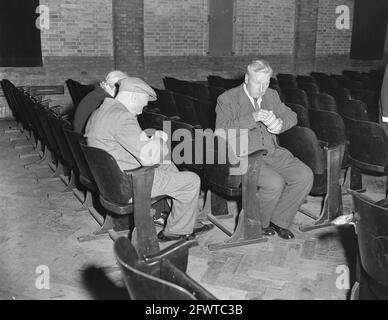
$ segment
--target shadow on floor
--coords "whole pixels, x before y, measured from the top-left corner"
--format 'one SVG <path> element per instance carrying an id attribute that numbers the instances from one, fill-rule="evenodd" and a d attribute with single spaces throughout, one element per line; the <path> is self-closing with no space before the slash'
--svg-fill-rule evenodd
<path id="1" fill-rule="evenodd" d="M 129 296 L 127 291 L 125 287 L 120 287 L 115 284 L 106 274 L 103 270 L 94 266 L 88 266 L 84 271 L 82 275 L 82 279 L 83 283 L 87 290 L 89 290 L 95 300 L 128 300 Z"/>

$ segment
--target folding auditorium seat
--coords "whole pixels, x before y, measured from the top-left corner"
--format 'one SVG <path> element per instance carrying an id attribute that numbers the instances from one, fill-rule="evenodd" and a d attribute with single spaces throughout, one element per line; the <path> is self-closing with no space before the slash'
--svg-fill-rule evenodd
<path id="1" fill-rule="evenodd" d="M 353 190 L 362 190 L 362 178 L 361 171 L 364 170 L 380 175 L 388 175 L 388 139 L 383 128 L 379 124 L 369 121 L 362 121 L 345 116 L 343 117 L 346 128 L 346 133 L 350 143 L 349 146 L 349 161 L 351 165 L 351 184 L 350 188 Z"/>
<path id="2" fill-rule="evenodd" d="M 324 110 L 330 111 L 337 112 L 337 105 L 335 99 L 330 95 L 326 93 L 317 93 L 307 92 L 308 100 L 309 98 L 310 107 L 311 109 Z"/>
<path id="3" fill-rule="evenodd" d="M 342 100 L 338 105 L 338 113 L 343 117 L 345 116 L 351 118 L 366 121 L 370 121 L 370 119 L 367 108 L 365 104 L 365 103 L 360 100 Z"/>
<path id="4" fill-rule="evenodd" d="M 300 89 L 290 88 L 288 89 L 282 89 L 283 94 L 284 92 L 285 98 L 285 102 L 288 103 L 293 103 L 301 105 L 305 107 L 305 108 L 309 108 L 310 104 L 308 100 L 308 97 L 305 91 Z"/>
<path id="5" fill-rule="evenodd" d="M 297 125 L 303 127 L 310 127 L 310 123 L 309 118 L 308 109 L 302 106 L 302 105 L 290 103 L 286 103 L 286 105 L 292 109 L 297 115 Z"/>
<path id="6" fill-rule="evenodd" d="M 302 206 L 299 211 L 316 221 L 312 224 L 299 227 L 302 232 L 324 227 L 331 226 L 333 220 L 342 214 L 342 203 L 340 183 L 341 169 L 341 165 L 344 153 L 345 145 L 343 142 L 336 145 L 328 146 L 326 143 L 319 141 L 316 135 L 310 128 L 296 126 L 284 132 L 278 136 L 280 145 L 286 148 L 296 157 L 309 166 L 314 175 L 314 180 L 310 195 L 324 197 L 323 205 L 320 212 L 314 214 Z"/>
<path id="7" fill-rule="evenodd" d="M 124 237 L 120 237 L 115 241 L 114 248 L 114 252 L 122 273 L 125 284 L 131 300 L 217 300 L 214 296 L 185 273 L 186 269 L 179 268 L 173 261 L 179 260 L 186 261 L 187 265 L 188 249 L 192 246 L 197 242 L 193 240 L 177 244 L 169 247 L 157 254 L 145 256 L 146 257 L 139 256 L 134 247 L 128 239 Z"/>

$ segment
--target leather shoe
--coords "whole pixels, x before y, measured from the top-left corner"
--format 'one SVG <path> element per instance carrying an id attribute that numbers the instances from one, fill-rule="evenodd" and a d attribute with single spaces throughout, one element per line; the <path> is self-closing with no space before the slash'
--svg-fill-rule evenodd
<path id="1" fill-rule="evenodd" d="M 168 236 L 163 233 L 163 230 L 161 230 L 157 235 L 158 240 L 161 242 L 173 241 L 177 241 L 187 239 L 189 238 L 189 235 L 168 235 Z"/>
<path id="2" fill-rule="evenodd" d="M 268 227 L 262 228 L 262 234 L 267 236 L 271 236 L 275 235 L 276 232 L 275 231 L 273 227 L 269 226 Z"/>
<path id="3" fill-rule="evenodd" d="M 214 228 L 214 225 L 212 224 L 204 224 L 200 227 L 194 228 L 192 234 L 190 235 L 199 235 L 207 232 Z"/>
<path id="4" fill-rule="evenodd" d="M 284 239 L 290 239 L 294 238 L 294 234 L 289 230 L 284 228 L 282 228 L 271 222 L 270 225 L 276 232 L 279 236 L 280 237 Z"/>

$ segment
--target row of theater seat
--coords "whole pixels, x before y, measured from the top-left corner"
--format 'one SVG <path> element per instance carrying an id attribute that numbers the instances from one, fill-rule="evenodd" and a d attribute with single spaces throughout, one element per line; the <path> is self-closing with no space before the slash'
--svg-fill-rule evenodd
<path id="1" fill-rule="evenodd" d="M 110 199 L 109 192 L 120 193 L 115 182 L 126 183 L 123 173 L 112 165 L 107 166 L 108 161 L 114 164 L 114 160 L 101 150 L 85 146 L 83 138 L 72 131 L 69 123 L 59 117 L 48 107 L 41 104 L 26 93 L 22 93 L 4 79 L 1 84 L 11 107 L 15 118 L 22 126 L 24 130 L 31 132 L 45 146 L 40 146 L 43 156 L 42 160 L 47 159 L 47 149 L 51 154 L 50 165 L 57 170 L 62 166 L 62 172 L 68 174 L 72 177 L 77 177 L 78 171 L 79 180 L 87 190 L 100 193 L 100 201 L 111 213 L 118 209 L 117 203 L 122 203 L 116 214 L 122 214 L 128 207 L 128 193 L 124 195 L 125 199 Z M 303 161 L 311 167 L 314 173 L 314 183 L 312 194 L 326 195 L 325 205 L 321 214 L 317 219 L 315 227 L 329 222 L 341 213 L 339 198 L 335 196 L 339 191 L 335 181 L 339 181 L 339 176 L 344 145 L 343 141 L 321 143 L 311 129 L 297 126 L 279 136 L 280 144 L 289 149 Z M 388 153 L 375 143 L 381 142 L 386 144 L 386 138 L 376 138 L 376 134 L 379 130 L 379 125 L 344 116 L 348 131 L 355 135 L 350 138 L 351 165 L 365 170 L 365 164 L 381 169 L 381 162 L 386 161 Z M 234 181 L 233 186 L 224 168 L 216 164 L 212 166 L 183 163 L 182 166 L 200 173 L 206 187 L 225 195 L 242 196 L 241 178 Z M 178 128 L 185 128 L 192 132 L 191 136 L 193 145 L 195 145 L 195 129 L 199 128 L 177 120 L 172 120 L 158 113 L 145 111 L 139 121 L 145 129 L 152 127 L 156 129 L 163 128 L 163 120 L 169 122 L 172 128 L 172 133 Z M 134 259 L 136 263 L 140 262 L 144 263 L 144 259 L 128 254 L 132 246 L 122 240 L 114 246 L 117 254 Z M 360 141 L 366 141 L 367 145 L 380 151 L 380 157 L 377 164 L 371 163 L 369 155 L 362 149 Z M 329 114 L 333 117 L 333 112 L 305 109 L 314 115 L 308 120 L 314 124 L 314 117 L 320 120 L 324 118 Z M 143 250 L 150 250 L 155 247 L 143 242 Z M 70 178 L 69 187 L 77 186 L 75 181 Z M 333 122 L 332 117 L 322 122 Z M 371 141 L 364 140 L 372 136 Z M 130 276 L 125 282 L 131 282 Z M 358 150 L 354 155 L 351 150 Z"/>

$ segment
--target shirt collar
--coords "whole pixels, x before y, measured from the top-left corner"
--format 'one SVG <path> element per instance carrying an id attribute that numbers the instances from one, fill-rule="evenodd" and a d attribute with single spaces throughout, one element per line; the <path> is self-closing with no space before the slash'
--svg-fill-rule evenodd
<path id="1" fill-rule="evenodd" d="M 243 83 L 243 87 L 244 91 L 251 102 L 253 106 L 254 107 L 255 107 L 254 98 L 251 97 L 248 91 L 245 83 Z M 260 109 L 261 105 L 262 98 L 258 98 L 257 101 L 257 102 L 259 106 Z"/>

